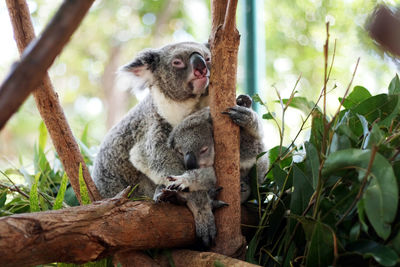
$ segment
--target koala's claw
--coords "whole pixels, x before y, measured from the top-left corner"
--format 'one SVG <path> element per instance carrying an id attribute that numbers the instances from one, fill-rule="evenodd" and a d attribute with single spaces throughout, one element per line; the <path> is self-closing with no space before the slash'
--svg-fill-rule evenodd
<path id="1" fill-rule="evenodd" d="M 201 242 L 205 249 L 207 249 L 211 247 L 214 243 L 217 232 L 215 224 L 214 219 L 211 220 L 203 224 L 197 224 L 196 227 L 196 235 L 199 240 L 201 240 Z"/>
<path id="2" fill-rule="evenodd" d="M 209 189 L 208 192 L 209 195 L 211 199 L 215 199 L 220 192 L 222 191 L 223 187 L 219 186 L 219 187 Z"/>
<path id="3" fill-rule="evenodd" d="M 158 197 L 158 201 L 161 202 L 166 202 L 175 204 L 179 205 L 183 205 L 186 203 L 186 199 L 178 193 L 178 191 L 166 189 L 163 189 L 159 195 Z"/>
<path id="4" fill-rule="evenodd" d="M 229 204 L 223 201 L 219 200 L 213 200 L 212 203 L 212 209 L 215 210 L 219 208 L 226 207 L 224 206 L 229 206 Z"/>
<path id="5" fill-rule="evenodd" d="M 173 177 L 171 176 L 166 179 L 172 182 L 172 183 L 167 186 L 167 189 L 172 190 L 187 192 L 189 192 L 189 183 L 186 178 L 180 177 Z"/>

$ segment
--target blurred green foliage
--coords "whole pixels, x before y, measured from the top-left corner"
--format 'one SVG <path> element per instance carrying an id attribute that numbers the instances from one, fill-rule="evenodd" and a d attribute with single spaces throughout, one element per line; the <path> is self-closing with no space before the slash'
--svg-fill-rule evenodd
<path id="1" fill-rule="evenodd" d="M 298 109 L 310 114 L 311 124 L 311 134 L 308 141 L 301 145 L 288 148 L 277 146 L 269 151 L 271 165 L 267 175 L 267 181 L 259 187 L 258 200 L 247 203 L 248 207 L 255 209 L 259 215 L 259 224 L 254 236 L 250 240 L 246 257 L 248 261 L 265 266 L 398 266 L 400 262 L 399 240 L 400 214 L 398 209 L 400 168 L 400 87 L 399 78 L 396 74 L 389 85 L 386 93 L 373 95 L 364 87 L 356 86 L 344 102 L 344 108 L 331 118 L 326 117 L 321 110 L 322 103 L 314 104 L 311 110 L 307 107 L 310 101 L 305 98 L 287 99 L 287 107 Z"/>

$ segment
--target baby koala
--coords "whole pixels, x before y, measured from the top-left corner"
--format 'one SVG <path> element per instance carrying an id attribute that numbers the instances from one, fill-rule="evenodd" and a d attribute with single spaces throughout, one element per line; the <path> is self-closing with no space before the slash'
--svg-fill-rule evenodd
<path id="1" fill-rule="evenodd" d="M 193 180 L 185 179 L 184 175 L 178 176 L 172 176 L 168 178 L 173 183 L 161 192 L 159 196 L 159 201 L 166 201 L 178 203 L 185 203 L 193 213 L 195 219 L 197 236 L 201 239 L 206 247 L 209 246 L 214 239 L 216 234 L 215 224 L 212 209 L 220 207 L 227 204 L 220 201 L 214 200 L 219 189 L 216 189 L 216 179 L 213 167 L 214 161 L 214 151 L 213 128 L 209 107 L 200 110 L 188 116 L 178 125 L 173 129 L 169 136 L 168 143 L 180 156 L 186 169 L 198 173 L 197 179 Z M 251 169 L 256 162 L 256 156 L 265 150 L 262 140 L 261 125 L 259 121 L 258 116 L 251 108 L 252 101 L 250 97 L 245 95 L 240 95 L 236 100 L 237 106 L 230 108 L 224 112 L 240 127 L 240 162 L 241 184 L 241 203 L 245 202 L 251 194 L 248 175 Z M 268 167 L 268 156 L 265 155 L 257 161 L 258 179 L 259 184 L 263 183 L 265 173 Z M 195 186 L 201 183 L 202 187 Z"/>

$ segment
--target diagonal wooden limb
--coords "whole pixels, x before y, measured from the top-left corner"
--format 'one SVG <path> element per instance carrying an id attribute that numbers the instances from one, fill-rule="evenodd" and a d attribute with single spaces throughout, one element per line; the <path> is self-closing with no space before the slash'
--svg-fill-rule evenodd
<path id="1" fill-rule="evenodd" d="M 83 175 L 89 191 L 89 195 L 92 201 L 99 200 L 100 196 L 91 178 L 82 156 L 73 135 L 58 99 L 58 95 L 54 90 L 49 77 L 47 73 L 45 73 L 37 89 L 32 92 L 38 109 L 48 130 L 56 150 L 61 160 L 65 170 L 70 180 L 72 186 L 79 201 L 81 202 L 78 172 L 79 168 L 79 164 L 82 164 Z M 14 37 L 16 41 L 20 54 L 22 54 L 26 47 L 35 39 L 35 35 L 28 7 L 25 0 L 6 0 L 7 5 L 14 32 Z M 12 99 L 3 99 L 2 103 L 12 102 Z M 4 112 L 0 107 L 0 115 Z M 81 1 L 85 3 L 90 1 Z M 37 68 L 35 64 L 33 69 Z M 37 44 L 41 43 L 38 40 Z M 28 84 L 31 81 L 27 80 Z"/>
<path id="2" fill-rule="evenodd" d="M 19 63 L 14 66 L 0 87 L 0 131 L 10 117 L 16 112 L 18 108 L 33 90 L 39 86 L 47 70 L 51 65 L 56 57 L 69 40 L 71 36 L 81 22 L 94 0 L 65 0 L 57 12 L 40 37 L 29 45 L 29 47 L 25 50 Z"/>
<path id="3" fill-rule="evenodd" d="M 118 197 L 111 199 L 107 199 L 87 205 L 58 210 L 14 215 L 0 218 L 0 266 L 30 266 L 54 262 L 82 263 L 97 260 L 120 251 L 156 248 L 168 248 L 193 244 L 195 240 L 195 227 L 192 214 L 186 207 L 163 203 L 159 204 L 142 201 L 133 202 L 123 197 Z"/>
<path id="4" fill-rule="evenodd" d="M 226 1 L 220 0 L 212 0 L 212 30 L 210 38 L 210 42 L 213 65 L 211 69 L 210 84 L 210 109 L 213 121 L 215 153 L 216 153 L 214 165 L 218 181 L 218 185 L 224 188 L 220 195 L 221 200 L 229 204 L 229 206 L 215 211 L 218 234 L 216 240 L 216 246 L 211 250 L 229 256 L 237 256 L 242 255 L 245 245 L 245 241 L 241 233 L 240 224 L 240 167 L 239 145 L 240 139 L 238 126 L 233 124 L 231 120 L 226 116 L 220 113 L 235 105 L 236 91 L 236 74 L 238 49 L 240 41 L 240 36 L 236 28 L 235 17 L 237 1 L 233 0 Z"/>

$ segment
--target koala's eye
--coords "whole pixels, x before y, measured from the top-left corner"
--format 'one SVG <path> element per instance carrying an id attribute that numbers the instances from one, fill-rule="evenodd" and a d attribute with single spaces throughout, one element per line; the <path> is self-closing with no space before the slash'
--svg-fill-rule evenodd
<path id="1" fill-rule="evenodd" d="M 181 59 L 173 59 L 172 64 L 174 67 L 179 68 L 184 68 L 185 66 L 185 65 Z"/>
<path id="2" fill-rule="evenodd" d="M 200 153 L 201 154 L 203 154 L 207 152 L 209 148 L 208 146 L 205 146 L 201 148 Z"/>

